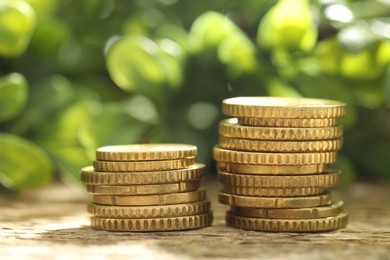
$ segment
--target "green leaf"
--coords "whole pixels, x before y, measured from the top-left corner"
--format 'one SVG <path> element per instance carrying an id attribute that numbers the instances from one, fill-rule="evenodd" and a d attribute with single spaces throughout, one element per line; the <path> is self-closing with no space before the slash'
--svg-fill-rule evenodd
<path id="1" fill-rule="evenodd" d="M 191 50 L 195 53 L 203 51 L 216 49 L 221 42 L 228 36 L 231 34 L 236 34 L 242 31 L 227 17 L 217 12 L 212 11 L 208 11 L 199 16 L 194 22 L 190 30 L 189 38 L 189 42 Z"/>
<path id="2" fill-rule="evenodd" d="M 314 51 L 314 57 L 317 58 L 319 64 L 323 71 L 324 71 L 328 74 L 332 75 L 336 75 L 340 73 L 340 61 L 342 57 L 343 52 L 338 41 L 336 37 L 332 37 L 322 41 L 318 43 Z"/>
<path id="3" fill-rule="evenodd" d="M 123 30 L 125 34 L 141 34 L 148 35 L 154 29 L 164 23 L 164 14 L 160 10 L 153 8 L 148 8 L 136 13 L 133 13 L 122 25 Z"/>
<path id="4" fill-rule="evenodd" d="M 61 47 L 64 43 L 70 39 L 70 34 L 71 34 L 69 26 L 65 23 L 58 19 L 52 18 L 50 20 L 46 20 L 38 23 L 35 31 L 32 37 L 31 42 L 31 48 L 39 54 L 54 58 L 58 58 L 56 57 Z"/>
<path id="5" fill-rule="evenodd" d="M 273 78 L 268 81 L 268 82 L 266 86 L 265 85 L 268 95 L 272 96 L 281 97 L 302 97 L 302 96 L 295 88 L 283 81 L 277 78 Z"/>
<path id="6" fill-rule="evenodd" d="M 159 51 L 157 57 L 156 55 L 156 60 L 159 65 L 165 76 L 165 83 L 174 88 L 180 87 L 183 80 L 183 70 L 185 58 L 184 52 L 180 45 L 172 40 L 168 39 L 160 39 L 157 43 L 159 47 Z"/>
<path id="7" fill-rule="evenodd" d="M 185 51 L 189 51 L 188 33 L 183 27 L 177 25 L 171 24 L 162 24 L 153 35 L 157 38 L 166 38 L 171 40 L 179 44 Z"/>
<path id="8" fill-rule="evenodd" d="M 101 108 L 100 104 L 96 102 L 87 100 L 83 101 L 77 102 L 66 108 L 57 119 L 53 121 L 50 128 L 45 128 L 37 139 L 38 139 L 39 143 L 55 161 L 61 172 L 75 180 L 79 180 L 79 169 L 90 164 L 93 158 L 79 140 L 79 135 L 85 124 L 86 124 L 90 121 L 93 114 Z"/>
<path id="9" fill-rule="evenodd" d="M 43 20 L 53 15 L 57 9 L 58 5 L 58 0 L 22 0 L 24 1 L 30 5 L 34 10 L 36 14 L 38 20 Z"/>
<path id="10" fill-rule="evenodd" d="M 23 75 L 17 73 L 13 73 L 0 78 L 0 122 L 5 121 L 11 119 L 19 114 L 22 110 L 27 102 L 28 96 L 28 85 L 26 80 Z"/>
<path id="11" fill-rule="evenodd" d="M 343 48 L 336 38 L 330 38 L 318 44 L 315 53 L 318 63 L 324 71 L 331 75 L 339 75 L 348 79 L 369 81 L 378 78 L 384 74 L 387 66 L 390 64 L 390 41 L 386 40 L 378 41 L 363 49 L 357 51 L 351 52 Z"/>
<path id="12" fill-rule="evenodd" d="M 271 61 L 273 65 L 274 65 L 276 69 L 278 74 L 283 78 L 290 79 L 294 78 L 298 72 L 298 68 L 295 60 L 293 55 L 291 53 L 284 49 L 277 49 L 272 52 L 271 57 Z"/>
<path id="13" fill-rule="evenodd" d="M 317 39 L 317 30 L 314 24 L 314 20 L 312 16 L 308 2 L 308 0 L 298 0 L 294 1 L 288 0 L 281 0 L 276 3 L 276 5 L 269 10 L 263 18 L 259 26 L 257 36 L 257 43 L 262 47 L 269 49 L 286 49 L 292 51 L 298 51 L 309 52 L 314 46 Z"/>
<path id="14" fill-rule="evenodd" d="M 119 39 L 110 49 L 107 55 L 107 68 L 111 77 L 118 86 L 127 91 L 132 92 L 136 92 L 148 96 L 158 94 L 158 90 L 164 82 L 165 77 L 162 69 L 156 60 L 156 57 L 159 52 L 159 48 L 156 43 L 146 37 L 135 35 L 130 35 Z"/>
<path id="15" fill-rule="evenodd" d="M 352 79 L 363 80 L 367 80 L 367 81 L 375 79 L 379 77 L 385 73 L 386 68 L 390 63 L 390 41 L 382 41 L 376 43 L 361 51 L 356 53 L 350 53 L 348 52 L 344 53 L 343 58 L 341 64 L 341 73 L 345 76 Z"/>
<path id="16" fill-rule="evenodd" d="M 57 117 L 59 112 L 68 104 L 73 100 L 75 94 L 73 87 L 67 78 L 60 75 L 54 75 L 46 78 L 42 81 L 32 86 L 33 91 L 31 91 L 29 100 L 25 110 L 20 116 L 19 120 L 15 120 L 9 130 L 22 136 L 28 132 L 31 133 L 36 132 L 40 133 L 45 129 L 52 129 L 53 125 L 53 120 Z"/>
<path id="17" fill-rule="evenodd" d="M 0 55 L 11 58 L 19 56 L 23 54 L 27 48 L 30 41 L 31 36 L 35 28 L 36 20 L 34 11 L 30 5 L 23 1 L 17 0 L 4 0 L 0 2 Z"/>
<path id="18" fill-rule="evenodd" d="M 252 73 L 258 70 L 260 66 L 259 62 L 256 58 L 257 50 L 254 44 L 243 34 L 239 33 L 231 34 L 223 39 L 218 48 L 218 57 L 221 62 L 227 65 L 230 73 L 233 77 L 237 77 L 244 73 Z"/>
<path id="19" fill-rule="evenodd" d="M 93 159 L 86 149 L 78 145 L 74 145 L 70 144 L 62 143 L 57 144 L 54 142 L 46 145 L 45 149 L 49 150 L 52 157 L 55 162 L 58 169 L 61 174 L 61 178 L 75 182 L 80 182 L 80 175 L 79 173 L 81 168 L 90 165 Z"/>
<path id="20" fill-rule="evenodd" d="M 79 132 L 79 139 L 82 145 L 88 149 L 93 154 L 98 147 L 109 145 L 128 144 L 140 142 L 143 135 L 148 128 L 148 125 L 139 121 L 127 113 L 124 107 L 116 103 L 109 103 L 103 105 L 102 109 L 94 114 L 88 122 L 85 122 Z"/>
<path id="21" fill-rule="evenodd" d="M 49 183 L 51 179 L 52 167 L 50 160 L 43 150 L 34 144 L 22 138 L 9 134 L 2 133 L 0 136 L 0 182 L 5 186 L 13 190 L 21 191 L 33 188 L 37 188 Z"/>
<path id="22" fill-rule="evenodd" d="M 124 101 L 123 106 L 127 114 L 136 119 L 147 124 L 155 124 L 159 122 L 158 113 L 156 106 L 151 100 L 144 96 L 139 95 L 135 95 Z"/>
<path id="23" fill-rule="evenodd" d="M 83 101 L 77 102 L 67 107 L 57 119 L 51 124 L 51 129 L 46 129 L 47 133 L 43 132 L 40 139 L 45 143 L 54 143 L 60 146 L 71 146 L 80 144 L 78 139 L 79 133 L 82 128 L 84 124 L 90 120 L 92 115 L 101 108 L 100 104 L 96 102 L 87 100 Z"/>

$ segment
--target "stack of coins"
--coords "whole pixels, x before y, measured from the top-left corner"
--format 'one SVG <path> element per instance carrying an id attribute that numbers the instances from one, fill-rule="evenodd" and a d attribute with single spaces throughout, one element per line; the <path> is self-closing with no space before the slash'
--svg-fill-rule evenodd
<path id="1" fill-rule="evenodd" d="M 91 224 L 94 229 L 113 231 L 167 231 L 192 229 L 212 225 L 212 214 L 210 210 L 210 202 L 206 200 L 206 192 L 199 189 L 200 181 L 204 175 L 205 165 L 194 162 L 197 150 L 194 145 L 174 144 L 142 144 L 138 145 L 128 145 L 108 146 L 97 149 L 96 156 L 97 160 L 91 166 L 81 169 L 81 179 L 86 185 L 88 192 L 93 194 L 93 203 L 87 205 L 91 220 Z"/>
<path id="2" fill-rule="evenodd" d="M 342 146 L 342 128 L 336 121 L 346 114 L 345 103 L 329 100 L 298 98 L 250 97 L 230 98 L 223 101 L 223 111 L 225 115 L 237 117 L 221 121 L 219 128 L 220 139 L 219 146 L 214 147 L 214 158 L 218 163 L 219 180 L 225 186 L 219 197 L 220 202 L 231 206 L 231 210 L 227 214 L 226 219 L 228 226 L 249 230 L 280 232 L 312 232 L 338 229 L 347 226 L 347 214 L 343 212 L 343 201 L 332 201 L 330 193 L 327 189 L 335 186 L 339 183 L 340 171 L 331 169 L 328 165 L 335 162 L 337 152 Z"/>

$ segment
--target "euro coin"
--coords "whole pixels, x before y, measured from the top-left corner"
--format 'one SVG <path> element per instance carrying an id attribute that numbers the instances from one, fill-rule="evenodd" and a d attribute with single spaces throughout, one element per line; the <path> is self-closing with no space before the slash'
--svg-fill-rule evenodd
<path id="1" fill-rule="evenodd" d="M 215 160 L 221 162 L 239 163 L 246 164 L 273 165 L 301 165 L 324 164 L 335 163 L 337 152 L 328 152 L 306 153 L 267 153 L 239 151 L 223 149 L 216 146 L 213 151 L 213 155 Z"/>
<path id="2" fill-rule="evenodd" d="M 154 161 L 122 161 L 118 162 L 114 161 L 94 161 L 93 164 L 94 168 L 98 171 L 110 172 L 114 172 L 118 171 L 123 172 L 128 172 L 135 171 L 133 172 L 146 171 L 158 171 L 178 169 L 187 168 L 195 163 L 194 159 L 190 159 L 185 159 L 172 160 Z"/>
<path id="3" fill-rule="evenodd" d="M 345 213 L 341 213 L 335 216 L 328 217 L 324 218 L 306 219 L 271 219 L 253 218 L 237 216 L 230 213 L 228 213 L 226 217 L 226 221 L 228 226 L 241 229 L 248 230 L 258 231 L 281 232 L 316 232 L 334 230 L 346 227 L 348 220 L 348 215 Z"/>
<path id="4" fill-rule="evenodd" d="M 298 197 L 257 197 L 236 195 L 219 192 L 219 201 L 223 204 L 238 207 L 266 208 L 297 208 L 314 207 L 328 205 L 332 204 L 330 193 L 326 193 L 318 195 Z"/>
<path id="5" fill-rule="evenodd" d="M 267 140 L 294 141 L 326 140 L 331 139 L 339 139 L 343 134 L 343 129 L 340 125 L 336 126 L 317 128 L 300 128 L 278 127 L 267 127 L 247 126 L 238 124 L 236 118 L 232 118 L 230 119 L 222 120 L 219 125 L 219 132 L 220 136 L 232 138 L 243 139 Z"/>
<path id="6" fill-rule="evenodd" d="M 217 167 L 219 171 L 242 174 L 263 175 L 297 175 L 312 174 L 321 173 L 329 171 L 329 167 L 327 164 L 311 165 L 266 165 L 250 164 L 246 164 L 223 162 L 219 162 Z"/>
<path id="7" fill-rule="evenodd" d="M 239 117 L 237 122 L 241 125 L 251 126 L 272 127 L 278 127 L 301 128 L 318 128 L 331 127 L 336 126 L 338 122 L 336 118 L 301 118 L 297 119 L 283 118 L 268 118 L 246 117 Z"/>
<path id="8" fill-rule="evenodd" d="M 294 98 L 272 97 L 236 97 L 223 100 L 222 110 L 224 114 L 229 116 L 240 117 L 276 118 L 336 118 L 343 117 L 346 113 L 346 104 L 338 101 L 322 99 L 304 98 Z"/>
<path id="9" fill-rule="evenodd" d="M 132 218 L 160 218 L 175 217 L 195 215 L 206 213 L 210 211 L 210 202 L 205 200 L 197 201 L 198 202 L 188 203 L 167 205 L 151 206 L 116 206 L 98 205 L 91 202 L 88 206 L 88 211 L 90 215 L 94 217 L 109 218 Z"/>
<path id="10" fill-rule="evenodd" d="M 220 137 L 219 142 L 219 146 L 224 149 L 244 151 L 267 152 L 294 153 L 318 152 L 337 151 L 342 148 L 342 140 L 340 139 L 323 140 L 311 141 L 280 141 L 260 140 L 240 139 L 236 138 L 232 138 Z"/>
<path id="11" fill-rule="evenodd" d="M 138 161 L 171 160 L 185 158 L 193 158 L 196 156 L 197 150 L 196 146 L 192 145 L 182 144 L 134 144 L 130 145 L 125 145 L 105 146 L 97 149 L 96 154 L 97 160 L 108 161 Z"/>
<path id="12" fill-rule="evenodd" d="M 253 208 L 231 207 L 231 213 L 237 216 L 240 216 L 254 218 L 277 219 L 310 219 L 323 218 L 335 216 L 339 214 L 343 211 L 343 207 L 344 203 L 341 201 L 339 201 L 327 206 L 313 207 L 309 208 L 287 209 L 269 209 Z"/>
<path id="13" fill-rule="evenodd" d="M 85 184 L 94 185 L 146 185 L 155 184 L 174 183 L 192 181 L 197 181 L 201 180 L 204 176 L 205 172 L 205 164 L 196 163 L 188 167 L 188 168 L 172 170 L 157 171 L 135 172 L 103 172 L 95 171 L 93 167 L 91 166 L 86 167 L 81 170 L 81 179 Z"/>
<path id="14" fill-rule="evenodd" d="M 190 216 L 166 218 L 137 219 L 119 219 L 103 218 L 91 217 L 91 224 L 92 228 L 99 230 L 116 231 L 131 231 L 136 232 L 159 231 L 166 231 L 183 230 L 194 229 L 203 227 L 210 226 L 213 220 L 213 217 L 211 212 L 207 213 Z"/>
<path id="15" fill-rule="evenodd" d="M 303 196 L 316 195 L 324 193 L 325 189 L 320 187 L 313 187 L 291 188 L 269 188 L 236 186 L 224 185 L 224 192 L 230 194 L 248 196 L 272 197 L 290 197 Z"/>
<path id="16" fill-rule="evenodd" d="M 315 187 L 326 188 L 333 187 L 339 184 L 341 172 L 337 171 L 327 173 L 311 175 L 299 175 L 285 176 L 263 175 L 250 175 L 230 173 L 223 172 L 219 172 L 219 181 L 223 184 L 231 186 L 253 187 L 264 188 L 292 188 Z"/>
<path id="17" fill-rule="evenodd" d="M 177 204 L 194 202 L 204 200 L 206 196 L 205 191 L 202 190 L 187 192 L 156 195 L 136 195 L 132 196 L 116 195 L 93 195 L 93 201 L 95 204 L 104 205 L 129 206 L 141 206 L 164 205 Z"/>
<path id="18" fill-rule="evenodd" d="M 87 191 L 92 194 L 101 195 L 144 195 L 163 194 L 184 192 L 193 191 L 198 189 L 200 185 L 199 181 L 197 182 L 186 182 L 163 184 L 139 185 L 118 185 L 114 186 L 98 185 L 86 185 Z"/>

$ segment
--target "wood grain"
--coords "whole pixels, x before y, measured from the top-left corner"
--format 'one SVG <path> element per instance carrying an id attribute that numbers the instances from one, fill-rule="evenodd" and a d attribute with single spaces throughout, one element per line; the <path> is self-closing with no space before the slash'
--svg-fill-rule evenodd
<path id="1" fill-rule="evenodd" d="M 355 184 L 347 189 L 332 194 L 334 198 L 344 200 L 346 210 L 349 214 L 350 220 L 347 228 L 331 232 L 317 233 L 267 233 L 234 229 L 225 226 L 225 211 L 229 208 L 217 202 L 217 192 L 221 189 L 215 179 L 205 182 L 215 219 L 212 227 L 188 231 L 140 233 L 96 231 L 90 228 L 86 205 L 90 198 L 83 189 L 71 188 L 58 184 L 51 186 L 44 190 L 16 196 L 1 194 L 0 199 L 0 259 L 77 259 L 122 259 L 126 257 L 141 259 L 238 259 L 355 259 L 387 259 L 390 254 L 390 184 Z"/>

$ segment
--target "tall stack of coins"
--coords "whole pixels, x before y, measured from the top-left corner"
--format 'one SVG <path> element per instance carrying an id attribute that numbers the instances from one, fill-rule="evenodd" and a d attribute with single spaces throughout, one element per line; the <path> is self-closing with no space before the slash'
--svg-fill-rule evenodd
<path id="1" fill-rule="evenodd" d="M 228 226 L 249 230 L 280 232 L 312 232 L 338 229 L 347 226 L 347 214 L 343 212 L 343 201 L 332 201 L 330 193 L 327 189 L 335 186 L 339 183 L 340 171 L 331 169 L 329 165 L 335 162 L 337 152 L 342 146 L 342 128 L 336 121 L 346 113 L 345 104 L 337 101 L 316 99 L 298 98 L 250 97 L 230 98 L 223 101 L 223 111 L 225 115 L 237 117 L 221 121 L 219 128 L 220 140 L 219 145 L 214 148 L 214 158 L 218 163 L 219 180 L 224 185 L 224 189 L 219 195 L 220 202 L 232 206 L 226 217 Z"/>
<path id="2" fill-rule="evenodd" d="M 139 145 L 128 145 L 108 146 L 97 149 L 96 156 L 97 160 L 91 166 L 81 169 L 81 179 L 86 185 L 88 192 L 93 194 L 93 203 L 88 205 L 88 211 L 90 215 L 91 224 L 94 229 L 113 231 L 167 231 L 192 229 L 212 225 L 212 214 L 210 210 L 210 202 L 206 200 L 206 192 L 199 189 L 200 181 L 204 175 L 205 165 L 194 162 L 197 150 L 194 145 L 176 144 L 141 144 Z"/>

